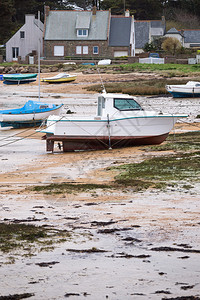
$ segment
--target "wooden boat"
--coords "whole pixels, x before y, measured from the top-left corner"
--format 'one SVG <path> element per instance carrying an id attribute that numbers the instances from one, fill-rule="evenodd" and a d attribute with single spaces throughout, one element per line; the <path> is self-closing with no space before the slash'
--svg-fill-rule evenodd
<path id="1" fill-rule="evenodd" d="M 166 88 L 169 93 L 171 93 L 174 98 L 191 97 L 200 97 L 200 82 L 190 81 L 183 85 L 166 85 Z"/>
<path id="2" fill-rule="evenodd" d="M 18 84 L 27 83 L 31 82 L 36 81 L 37 73 L 33 74 L 7 74 L 3 75 L 3 79 L 5 84 Z"/>
<path id="3" fill-rule="evenodd" d="M 23 107 L 15 109 L 0 110 L 0 123 L 1 127 L 11 127 L 16 128 L 31 127 L 38 126 L 52 114 L 57 115 L 59 114 L 61 109 L 62 105 L 42 103 L 40 102 L 30 100 L 28 101 L 27 101 Z"/>
<path id="4" fill-rule="evenodd" d="M 61 83 L 66 82 L 75 81 L 77 76 L 76 75 L 72 75 L 64 73 L 60 73 L 52 77 L 46 78 L 41 79 L 42 82 L 55 83 Z"/>
<path id="5" fill-rule="evenodd" d="M 96 116 L 92 116 L 88 117 L 84 116 L 78 116 L 60 117 L 51 115 L 47 120 L 47 128 L 41 131 L 46 133 L 46 147 L 47 151 L 54 151 L 54 143 L 58 142 L 60 147 L 64 152 L 78 150 L 93 150 L 124 147 L 127 146 L 151 144 L 161 144 L 167 137 L 179 117 L 180 118 L 187 117 L 187 115 L 178 115 L 164 114 L 153 111 L 144 110 L 136 100 L 131 95 L 110 94 L 105 92 L 98 97 L 97 112 Z"/>

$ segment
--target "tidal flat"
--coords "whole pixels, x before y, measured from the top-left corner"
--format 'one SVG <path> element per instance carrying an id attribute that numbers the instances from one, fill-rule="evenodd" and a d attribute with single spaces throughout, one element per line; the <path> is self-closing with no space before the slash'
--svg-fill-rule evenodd
<path id="1" fill-rule="evenodd" d="M 177 124 L 166 142 L 158 146 L 145 146 L 111 150 L 68 153 L 57 152 L 53 153 L 45 153 L 45 144 L 38 133 L 26 139 L 27 133 L 17 130 L 0 130 L 1 149 L 0 156 L 0 271 L 1 276 L 0 299 L 87 299 L 146 299 L 188 299 L 200 299 L 200 273 L 199 269 L 200 241 L 199 203 L 200 196 L 199 167 L 199 118 L 200 99 L 174 100 L 168 97 L 152 98 L 138 97 L 145 105 L 175 112 L 189 113 L 188 119 Z M 57 103 L 64 103 L 65 111 L 69 109 L 74 112 L 90 113 L 96 111 L 92 99 L 97 94 L 63 94 L 56 85 L 42 85 L 42 100 Z M 7 87 L 1 86 L 0 105 L 9 107 L 20 105 L 30 97 L 37 97 L 37 86 L 32 84 L 27 86 Z M 71 84 L 66 87 L 71 90 L 80 85 Z"/>

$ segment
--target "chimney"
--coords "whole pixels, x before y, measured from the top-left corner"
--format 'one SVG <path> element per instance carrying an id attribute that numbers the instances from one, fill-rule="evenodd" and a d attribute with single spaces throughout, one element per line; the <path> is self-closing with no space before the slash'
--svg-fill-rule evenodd
<path id="1" fill-rule="evenodd" d="M 125 12 L 125 17 L 130 17 L 130 11 L 127 9 Z"/>
<path id="2" fill-rule="evenodd" d="M 96 15 L 97 7 L 95 6 L 93 6 L 92 13 L 94 15 Z"/>
<path id="3" fill-rule="evenodd" d="M 45 6 L 45 10 L 44 8 L 45 12 L 45 16 L 48 17 L 50 11 L 50 7 L 49 6 Z"/>

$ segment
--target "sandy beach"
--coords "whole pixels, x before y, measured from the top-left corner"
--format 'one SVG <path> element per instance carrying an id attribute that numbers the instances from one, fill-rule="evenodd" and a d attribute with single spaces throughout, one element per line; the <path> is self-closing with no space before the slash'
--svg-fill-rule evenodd
<path id="1" fill-rule="evenodd" d="M 21 299 L 25 298 L 46 300 L 61 299 L 125 299 L 200 299 L 200 270 L 199 266 L 200 244 L 199 204 L 200 194 L 200 182 L 196 182 L 191 190 L 171 187 L 164 191 L 147 189 L 147 191 L 134 192 L 130 189 L 122 190 L 107 190 L 99 189 L 72 194 L 68 193 L 60 195 L 40 193 L 29 189 L 36 185 L 41 186 L 53 183 L 84 183 L 107 184 L 112 183 L 117 172 L 109 167 L 131 162 L 140 162 L 147 158 L 167 154 L 160 151 L 146 151 L 147 146 L 111 150 L 69 153 L 63 153 L 58 150 L 54 153 L 47 153 L 45 149 L 45 141 L 41 139 L 43 134 L 30 130 L 0 130 L 0 216 L 1 222 L 16 224 L 20 223 L 48 227 L 58 230 L 67 230 L 70 234 L 70 238 L 43 249 L 37 245 L 7 252 L 0 252 L 0 272 L 1 276 L 0 299 Z M 95 114 L 98 94 L 91 92 L 87 92 L 84 88 L 88 85 L 100 83 L 99 76 L 79 73 L 75 82 L 61 85 L 41 83 L 40 92 L 42 102 L 64 104 L 63 115 L 68 110 L 76 114 Z M 172 133 L 199 130 L 200 125 L 196 117 L 200 112 L 200 99 L 181 99 L 175 100 L 170 97 L 136 97 L 144 107 L 166 112 L 188 114 L 188 118 L 177 123 Z M 0 109 L 20 107 L 29 99 L 38 99 L 38 83 L 15 86 L 8 86 L 0 82 Z M 132 79 L 143 74 L 102 74 L 103 81 L 120 81 Z M 10 295 L 21 295 L 21 298 L 4 298 Z M 40 74 L 45 78 L 51 74 Z"/>

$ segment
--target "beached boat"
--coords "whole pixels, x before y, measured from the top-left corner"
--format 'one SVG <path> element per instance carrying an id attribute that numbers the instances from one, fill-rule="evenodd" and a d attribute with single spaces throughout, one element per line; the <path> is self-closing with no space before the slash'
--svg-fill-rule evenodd
<path id="1" fill-rule="evenodd" d="M 55 83 L 61 83 L 66 82 L 75 81 L 77 76 L 76 75 L 72 75 L 64 73 L 60 73 L 52 77 L 46 78 L 41 79 L 42 82 Z"/>
<path id="2" fill-rule="evenodd" d="M 38 126 L 52 114 L 57 115 L 59 114 L 61 109 L 62 105 L 42 103 L 40 102 L 30 100 L 28 101 L 27 101 L 23 107 L 15 109 L 12 109 L 0 110 L 0 123 L 1 127 L 11 127 L 16 128 L 31 127 Z"/>
<path id="3" fill-rule="evenodd" d="M 7 74 L 3 75 L 3 79 L 5 84 L 19 84 L 32 82 L 36 81 L 37 73 L 33 74 Z"/>
<path id="4" fill-rule="evenodd" d="M 78 116 L 60 117 L 51 115 L 47 120 L 47 128 L 42 130 L 45 134 L 47 151 L 54 151 L 54 143 L 59 142 L 58 146 L 63 149 L 64 152 L 78 150 L 93 150 L 124 147 L 128 146 L 150 144 L 160 144 L 165 140 L 178 118 L 187 117 L 186 115 L 178 115 L 164 114 L 153 111 L 144 110 L 136 100 L 130 95 L 111 94 L 104 92 L 98 97 L 97 112 L 96 116 L 87 117 L 85 116 Z"/>
<path id="5" fill-rule="evenodd" d="M 111 59 L 103 59 L 105 60 L 100 60 L 98 63 L 98 65 L 110 65 L 111 63 Z"/>
<path id="6" fill-rule="evenodd" d="M 166 88 L 169 93 L 171 93 L 174 98 L 191 97 L 200 97 L 200 82 L 190 81 L 183 85 L 166 85 Z"/>

